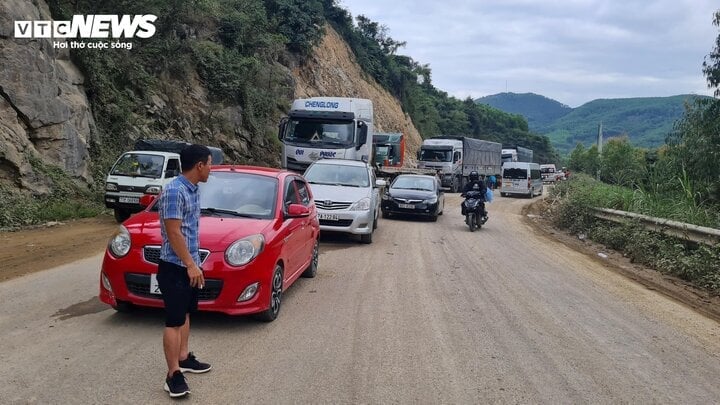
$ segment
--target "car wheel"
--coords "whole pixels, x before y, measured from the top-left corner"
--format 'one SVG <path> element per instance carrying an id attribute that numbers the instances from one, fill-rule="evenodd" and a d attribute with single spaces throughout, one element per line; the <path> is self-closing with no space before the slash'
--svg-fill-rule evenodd
<path id="1" fill-rule="evenodd" d="M 114 209 L 114 215 L 115 219 L 118 223 L 122 223 L 130 217 L 130 212 L 127 211 L 122 209 L 118 208 Z"/>
<path id="2" fill-rule="evenodd" d="M 113 307 L 117 312 L 122 313 L 128 313 L 132 311 L 133 307 L 133 306 L 130 302 L 117 300 L 116 302 L 116 306 Z"/>
<path id="3" fill-rule="evenodd" d="M 262 321 L 267 322 L 271 322 L 275 320 L 279 313 L 281 305 L 283 281 L 282 268 L 279 264 L 276 264 L 271 281 L 271 288 L 269 300 L 268 309 L 258 314 L 257 318 Z"/>
<path id="4" fill-rule="evenodd" d="M 433 215 L 430 217 L 430 221 L 432 222 L 436 222 L 438 220 L 438 216 L 439 214 L 437 215 Z"/>
<path id="5" fill-rule="evenodd" d="M 316 240 L 313 249 L 311 263 L 302 274 L 302 277 L 309 278 L 314 278 L 316 275 L 318 266 L 319 258 L 319 242 L 320 241 Z"/>
<path id="6" fill-rule="evenodd" d="M 368 234 L 364 234 L 360 235 L 361 244 L 362 243 L 366 244 L 370 244 L 372 243 L 373 235 L 374 232 L 372 232 Z"/>

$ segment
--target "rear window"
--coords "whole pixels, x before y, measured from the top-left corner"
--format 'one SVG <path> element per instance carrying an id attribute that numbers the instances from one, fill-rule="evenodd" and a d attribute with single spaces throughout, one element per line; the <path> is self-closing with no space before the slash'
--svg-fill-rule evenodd
<path id="1" fill-rule="evenodd" d="M 515 168 L 509 168 L 503 170 L 503 178 L 510 179 L 527 179 L 527 169 Z"/>

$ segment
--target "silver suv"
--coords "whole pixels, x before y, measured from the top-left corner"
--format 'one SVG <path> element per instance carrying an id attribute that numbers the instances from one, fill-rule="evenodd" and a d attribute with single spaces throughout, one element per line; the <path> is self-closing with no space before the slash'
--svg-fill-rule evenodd
<path id="1" fill-rule="evenodd" d="M 385 180 L 377 180 L 371 167 L 364 162 L 360 161 L 337 159 L 327 159 L 314 162 L 305 171 L 304 176 L 310 185 L 318 213 L 321 231 L 329 231 L 347 233 L 360 235 L 361 243 L 372 243 L 372 235 L 377 226 L 380 209 L 380 197 L 379 188 L 385 185 Z"/>

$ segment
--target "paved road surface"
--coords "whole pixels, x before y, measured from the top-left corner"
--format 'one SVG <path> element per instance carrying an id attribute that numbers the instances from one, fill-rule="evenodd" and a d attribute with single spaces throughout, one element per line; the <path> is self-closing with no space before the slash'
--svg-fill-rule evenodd
<path id="1" fill-rule="evenodd" d="M 522 218 L 521 210 L 530 200 L 498 197 L 491 207 L 491 220 L 478 232 L 470 233 L 459 215 L 459 196 L 448 194 L 446 214 L 436 223 L 402 219 L 381 220 L 373 245 L 361 245 L 346 237 L 323 237 L 319 273 L 315 279 L 302 279 L 287 291 L 278 321 L 268 324 L 216 314 L 202 314 L 194 319 L 191 347 L 201 359 L 213 362 L 214 370 L 206 375 L 188 375 L 193 403 L 623 403 L 716 403 L 720 401 L 720 324 L 607 270 L 602 263 L 534 233 Z M 171 403 L 162 389 L 165 367 L 161 348 L 162 312 L 151 309 L 120 315 L 96 300 L 101 255 L 0 283 L 0 365 L 0 403 Z"/>

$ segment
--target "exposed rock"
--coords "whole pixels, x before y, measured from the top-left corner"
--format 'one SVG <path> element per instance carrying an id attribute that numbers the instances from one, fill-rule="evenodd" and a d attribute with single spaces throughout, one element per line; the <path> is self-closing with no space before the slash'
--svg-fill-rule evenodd
<path id="1" fill-rule="evenodd" d="M 96 131 L 90 107 L 83 88 L 84 77 L 70 61 L 68 49 L 53 49 L 53 41 L 64 42 L 63 40 L 37 39 L 14 39 L 14 20 L 51 20 L 48 6 L 43 1 L 6 0 L 0 3 L 0 145 L 0 182 L 39 194 L 49 193 L 51 184 L 50 180 L 35 172 L 30 160 L 36 158 L 48 165 L 56 166 L 82 182 L 90 184 L 88 143 Z"/>

